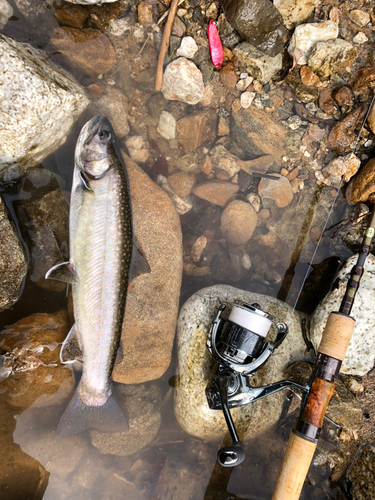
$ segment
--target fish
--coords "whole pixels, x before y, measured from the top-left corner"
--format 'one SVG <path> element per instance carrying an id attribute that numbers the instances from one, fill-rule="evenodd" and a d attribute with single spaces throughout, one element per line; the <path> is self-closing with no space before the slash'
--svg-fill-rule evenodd
<path id="1" fill-rule="evenodd" d="M 223 64 L 224 59 L 224 55 L 222 43 L 218 31 L 217 26 L 215 21 L 211 19 L 208 26 L 208 38 L 211 57 L 212 62 L 217 69 Z"/>
<path id="2" fill-rule="evenodd" d="M 71 401 L 60 419 L 57 430 L 58 437 L 63 438 L 82 433 L 89 429 L 105 433 L 124 432 L 128 430 L 127 418 L 115 398 L 111 376 L 116 359 L 119 355 L 120 341 L 128 286 L 135 277 L 151 271 L 148 262 L 135 243 L 132 221 L 132 209 L 128 177 L 112 126 L 106 117 L 98 115 L 89 120 L 83 127 L 77 140 L 69 216 L 69 261 L 55 265 L 46 274 L 46 279 L 56 279 L 72 285 L 73 305 L 75 322 L 61 348 L 60 359 L 62 363 L 71 363 L 77 360 L 83 361 L 82 376 Z"/>

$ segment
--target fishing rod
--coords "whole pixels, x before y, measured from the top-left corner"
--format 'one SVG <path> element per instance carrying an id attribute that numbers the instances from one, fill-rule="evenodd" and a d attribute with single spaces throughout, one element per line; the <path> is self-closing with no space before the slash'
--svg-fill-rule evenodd
<path id="1" fill-rule="evenodd" d="M 338 375 L 343 360 L 355 326 L 355 319 L 350 316 L 354 301 L 364 270 L 364 265 L 371 248 L 371 244 L 375 231 L 375 203 L 371 213 L 370 222 L 365 234 L 356 264 L 352 268 L 350 277 L 338 312 L 331 312 L 328 317 L 318 351 L 313 373 L 309 383 L 310 390 L 304 396 L 300 414 L 291 433 L 274 491 L 272 500 L 297 500 L 300 495 L 304 481 L 314 454 L 323 424 L 325 413 L 334 390 L 334 377 Z"/>

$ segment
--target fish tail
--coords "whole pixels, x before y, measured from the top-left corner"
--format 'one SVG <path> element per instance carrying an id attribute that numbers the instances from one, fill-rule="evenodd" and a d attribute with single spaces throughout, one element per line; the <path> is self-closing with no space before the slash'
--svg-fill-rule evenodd
<path id="1" fill-rule="evenodd" d="M 80 396 L 78 387 L 74 394 L 72 399 L 62 416 L 59 422 L 57 430 L 57 434 L 59 438 L 65 438 L 82 433 L 90 429 L 103 433 L 113 433 L 126 432 L 129 428 L 127 419 L 117 401 L 113 393 L 109 397 L 105 404 L 101 406 L 90 406 L 85 404 L 82 400 Z"/>

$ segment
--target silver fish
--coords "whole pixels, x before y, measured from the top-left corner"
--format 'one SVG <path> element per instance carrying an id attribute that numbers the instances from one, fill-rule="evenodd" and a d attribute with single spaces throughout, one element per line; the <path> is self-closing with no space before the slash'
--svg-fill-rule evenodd
<path id="1" fill-rule="evenodd" d="M 111 376 L 119 346 L 128 284 L 137 276 L 150 270 L 149 265 L 134 243 L 132 224 L 132 212 L 129 185 L 127 175 L 111 124 L 106 117 L 96 116 L 84 125 L 77 141 L 70 211 L 70 262 L 55 265 L 46 275 L 46 279 L 58 279 L 72 284 L 75 323 L 62 347 L 60 356 L 62 362 L 71 362 L 77 359 L 83 359 L 83 370 L 81 380 L 71 401 L 59 422 L 58 433 L 59 437 L 66 437 L 92 429 L 102 432 L 122 432 L 128 429 L 127 419 L 112 393 Z"/>

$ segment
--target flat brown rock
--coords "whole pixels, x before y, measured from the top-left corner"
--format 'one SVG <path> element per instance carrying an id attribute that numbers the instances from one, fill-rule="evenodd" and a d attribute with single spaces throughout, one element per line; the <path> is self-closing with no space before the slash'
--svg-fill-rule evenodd
<path id="1" fill-rule="evenodd" d="M 231 182 L 224 181 L 218 180 L 212 180 L 198 185 L 193 188 L 193 194 L 198 197 L 210 202 L 216 205 L 224 206 L 227 202 L 238 190 L 238 185 Z"/>
<path id="2" fill-rule="evenodd" d="M 215 140 L 216 134 L 216 127 L 217 115 L 213 109 L 209 108 L 192 113 L 181 118 L 177 123 L 177 129 L 178 139 L 184 148 L 186 152 L 192 152 L 207 142 L 211 142 Z"/>
<path id="3" fill-rule="evenodd" d="M 169 196 L 146 175 L 127 155 L 123 154 L 129 178 L 133 210 L 134 231 L 138 245 L 146 257 L 151 268 L 151 273 L 139 276 L 129 285 L 121 340 L 123 355 L 123 360 L 114 368 L 113 379 L 118 382 L 129 384 L 139 383 L 160 378 L 168 367 L 170 362 L 177 319 L 182 272 L 182 237 L 179 217 Z"/>

